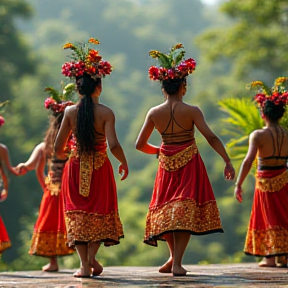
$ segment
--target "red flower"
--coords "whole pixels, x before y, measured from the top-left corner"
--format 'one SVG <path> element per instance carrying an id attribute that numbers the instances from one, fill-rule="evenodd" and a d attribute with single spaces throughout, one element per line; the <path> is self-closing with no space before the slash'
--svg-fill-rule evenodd
<path id="1" fill-rule="evenodd" d="M 0 117 L 0 127 L 4 125 L 5 121 L 3 117 L 1 115 Z"/>

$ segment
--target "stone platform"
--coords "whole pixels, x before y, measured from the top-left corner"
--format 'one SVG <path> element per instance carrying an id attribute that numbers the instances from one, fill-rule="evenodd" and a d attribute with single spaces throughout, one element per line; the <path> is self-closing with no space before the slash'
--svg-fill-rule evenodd
<path id="1" fill-rule="evenodd" d="M 158 267 L 105 267 L 101 276 L 90 278 L 76 278 L 72 275 L 75 270 L 61 270 L 55 273 L 50 273 L 39 271 L 0 272 L 0 288 L 9 287 L 41 288 L 45 287 L 50 288 L 55 287 L 64 288 L 117 287 L 126 287 L 130 288 L 145 287 L 195 287 L 199 288 L 214 287 L 265 287 L 269 288 L 280 287 L 288 287 L 288 268 L 259 268 L 256 263 L 244 263 L 240 264 L 191 265 L 183 265 L 189 271 L 187 275 L 183 277 L 174 277 L 170 274 L 162 274 L 158 273 Z"/>

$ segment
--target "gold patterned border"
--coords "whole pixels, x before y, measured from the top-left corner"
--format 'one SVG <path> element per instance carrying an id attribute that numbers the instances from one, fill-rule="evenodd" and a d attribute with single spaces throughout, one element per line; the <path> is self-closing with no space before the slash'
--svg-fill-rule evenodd
<path id="1" fill-rule="evenodd" d="M 274 227 L 272 228 L 263 230 L 249 229 L 248 230 L 247 234 L 244 249 L 244 253 L 257 256 L 265 256 L 281 254 L 288 254 L 288 230 L 284 229 L 281 227 Z"/>
<path id="2" fill-rule="evenodd" d="M 95 242 L 100 241 L 104 242 L 105 246 L 119 244 L 119 239 L 124 237 L 122 224 L 119 217 L 118 211 L 112 211 L 110 214 L 104 215 L 96 213 L 88 213 L 84 211 L 65 211 L 65 218 L 67 230 L 67 234 L 68 242 L 69 246 L 75 246 L 75 241 L 84 242 Z"/>
<path id="3" fill-rule="evenodd" d="M 7 249 L 11 247 L 11 242 L 9 241 L 5 241 L 7 242 L 0 242 L 0 254 Z"/>
<path id="4" fill-rule="evenodd" d="M 32 238 L 32 243 L 29 252 L 30 255 L 36 255 L 46 257 L 62 256 L 71 254 L 75 252 L 75 250 L 74 249 L 67 246 L 67 237 L 65 234 L 61 233 L 56 233 L 58 234 L 51 232 L 50 233 L 44 232 L 34 232 Z"/>
<path id="5" fill-rule="evenodd" d="M 223 232 L 219 212 L 216 201 L 214 200 L 207 202 L 202 205 L 198 205 L 195 200 L 189 199 L 177 200 L 148 211 L 146 222 L 146 227 L 144 241 L 146 243 L 153 246 L 157 246 L 157 241 L 162 239 L 160 235 L 166 232 L 178 230 L 186 230 L 191 232 L 191 234 L 206 234 L 211 233 L 211 231 Z"/>
<path id="6" fill-rule="evenodd" d="M 167 156 L 160 152 L 159 157 L 159 163 L 162 168 L 170 172 L 175 171 L 179 169 L 184 166 L 192 159 L 193 155 L 198 153 L 198 149 L 196 144 L 194 141 L 192 144 L 183 150 L 171 156 Z"/>
<path id="7" fill-rule="evenodd" d="M 286 170 L 281 174 L 272 178 L 265 178 L 257 177 L 256 180 L 256 188 L 260 190 L 262 192 L 276 192 L 281 190 L 288 182 L 288 171 Z"/>

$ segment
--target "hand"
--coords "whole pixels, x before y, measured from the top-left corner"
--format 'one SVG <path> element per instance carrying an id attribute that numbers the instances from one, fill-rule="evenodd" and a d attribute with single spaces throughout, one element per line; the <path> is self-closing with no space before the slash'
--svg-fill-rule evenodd
<path id="1" fill-rule="evenodd" d="M 3 189 L 0 194 L 0 202 L 3 202 L 5 199 L 6 201 L 6 199 L 8 195 L 8 191 L 5 189 Z"/>
<path id="2" fill-rule="evenodd" d="M 236 186 L 234 190 L 234 193 L 235 197 L 239 203 L 242 203 L 242 195 L 243 191 L 241 186 Z"/>
<path id="3" fill-rule="evenodd" d="M 118 168 L 118 172 L 120 176 L 121 174 L 121 181 L 126 179 L 128 175 L 129 171 L 128 166 L 127 164 L 123 165 L 125 164 L 120 164 Z"/>
<path id="4" fill-rule="evenodd" d="M 229 180 L 233 180 L 235 176 L 235 171 L 233 165 L 232 166 L 231 162 L 227 162 L 229 163 L 226 163 L 224 170 L 224 175 L 225 179 Z"/>
<path id="5" fill-rule="evenodd" d="M 20 163 L 14 168 L 15 172 L 19 175 L 17 176 L 22 176 L 26 174 L 28 171 L 28 170 L 24 163 Z"/>

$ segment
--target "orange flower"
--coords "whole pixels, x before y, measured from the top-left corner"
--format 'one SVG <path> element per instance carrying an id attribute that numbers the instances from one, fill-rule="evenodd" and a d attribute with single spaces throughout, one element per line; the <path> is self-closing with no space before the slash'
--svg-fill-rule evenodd
<path id="1" fill-rule="evenodd" d="M 94 38 L 90 38 L 88 41 L 88 43 L 99 44 L 100 44 L 100 41 L 99 40 Z"/>
<path id="2" fill-rule="evenodd" d="M 63 49 L 75 49 L 76 48 L 73 44 L 69 42 L 70 43 L 66 43 L 63 47 Z"/>
<path id="3" fill-rule="evenodd" d="M 183 44 L 181 43 L 176 44 L 173 48 L 172 46 L 171 51 L 173 51 L 177 49 L 184 48 Z"/>

